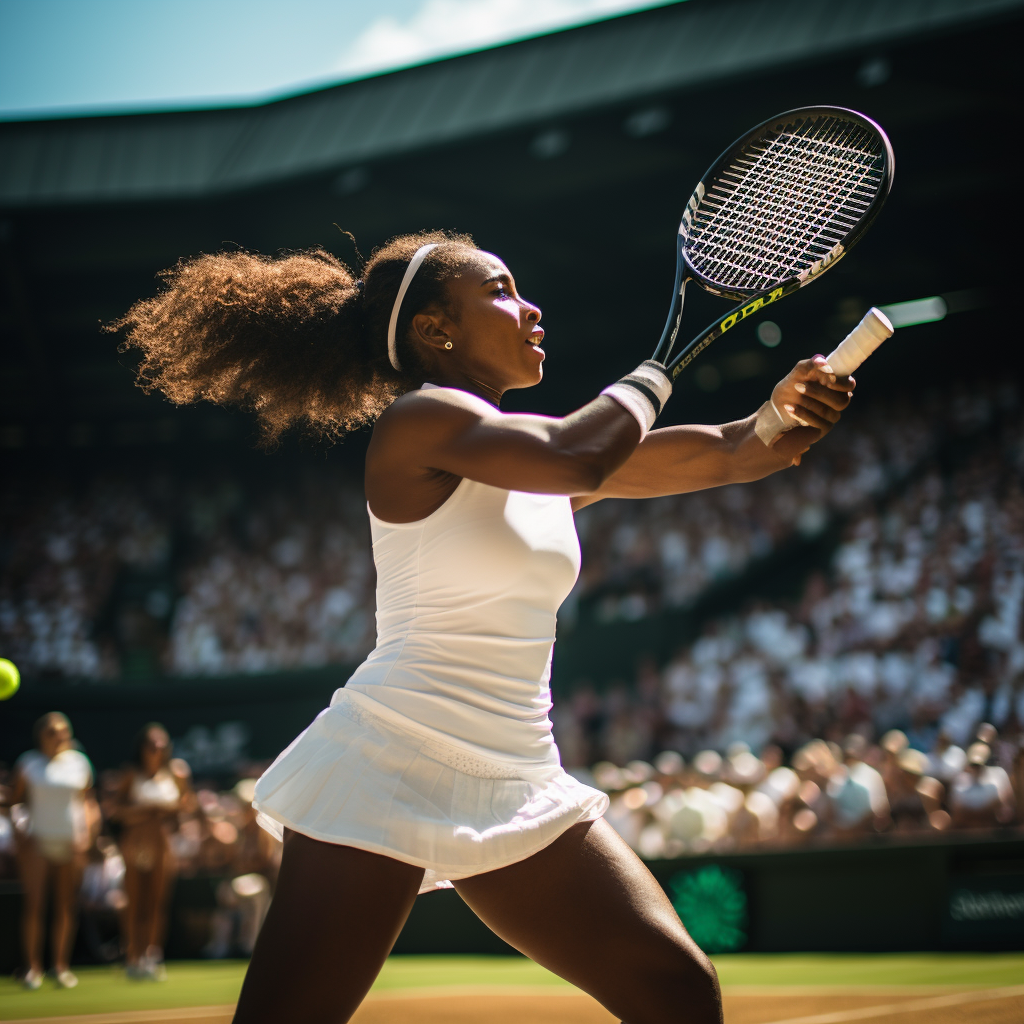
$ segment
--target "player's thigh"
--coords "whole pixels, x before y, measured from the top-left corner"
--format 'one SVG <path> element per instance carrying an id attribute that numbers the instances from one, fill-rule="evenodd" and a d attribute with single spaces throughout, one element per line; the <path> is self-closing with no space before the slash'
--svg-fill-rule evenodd
<path id="1" fill-rule="evenodd" d="M 684 1020 L 711 1022 L 721 1020 L 720 997 L 713 967 L 685 930 L 666 895 L 645 866 L 604 820 L 574 826 L 541 852 L 517 864 L 455 883 L 460 895 L 492 930 L 531 958 L 586 991 L 629 1024 Z"/>
<path id="2" fill-rule="evenodd" d="M 374 853 L 320 841 L 289 831 L 285 838 L 282 862 L 276 891 L 256 943 L 236 1013 L 235 1024 L 277 1024 L 288 1019 L 309 1024 L 335 1024 L 348 1020 L 364 997 L 380 969 L 410 911 L 423 877 L 423 869 Z"/>
<path id="3" fill-rule="evenodd" d="M 55 907 L 65 912 L 70 911 L 75 907 L 82 873 L 82 862 L 84 858 L 81 854 L 75 853 L 69 860 L 53 865 L 53 886 Z"/>
<path id="4" fill-rule="evenodd" d="M 45 902 L 47 880 L 49 875 L 49 865 L 39 850 L 37 845 L 31 837 L 19 837 L 17 844 L 16 851 L 19 879 L 22 883 L 23 897 L 26 908 L 36 912 Z"/>

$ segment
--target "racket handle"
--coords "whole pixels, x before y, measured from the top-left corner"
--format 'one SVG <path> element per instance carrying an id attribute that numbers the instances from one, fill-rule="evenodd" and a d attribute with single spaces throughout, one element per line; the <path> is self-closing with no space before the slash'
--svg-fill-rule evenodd
<path id="1" fill-rule="evenodd" d="M 886 340 L 894 333 L 893 325 L 883 312 L 876 307 L 872 307 L 858 324 L 827 358 L 827 362 L 836 376 L 849 376 Z M 754 431 L 765 444 L 770 446 L 778 435 L 798 425 L 785 409 L 778 409 L 770 399 L 758 413 Z"/>
<path id="2" fill-rule="evenodd" d="M 827 358 L 827 362 L 837 376 L 849 376 L 886 340 L 894 333 L 893 325 L 885 315 L 876 307 L 871 307 L 861 321 Z"/>

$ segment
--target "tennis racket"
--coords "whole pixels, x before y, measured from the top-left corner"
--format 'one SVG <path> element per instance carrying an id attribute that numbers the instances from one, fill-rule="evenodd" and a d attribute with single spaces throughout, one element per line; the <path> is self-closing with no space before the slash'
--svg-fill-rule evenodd
<path id="1" fill-rule="evenodd" d="M 694 191 L 683 214 L 677 237 L 677 266 L 672 303 L 662 336 L 652 358 L 667 367 L 673 380 L 698 355 L 731 328 L 768 305 L 808 285 L 837 263 L 866 232 L 888 195 L 893 180 L 894 156 L 888 137 L 877 124 L 860 113 L 840 107 L 816 106 L 789 111 L 762 123 L 734 143 L 716 160 Z M 740 303 L 676 352 L 686 287 L 693 280 L 708 292 Z"/>

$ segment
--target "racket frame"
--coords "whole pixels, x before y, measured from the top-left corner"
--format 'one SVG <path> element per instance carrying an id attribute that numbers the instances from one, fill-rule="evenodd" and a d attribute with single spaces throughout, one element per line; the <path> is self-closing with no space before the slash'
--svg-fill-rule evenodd
<path id="1" fill-rule="evenodd" d="M 766 306 L 801 289 L 836 264 L 859 240 L 871 225 L 889 194 L 893 180 L 895 160 L 891 144 L 885 132 L 875 121 L 856 111 L 838 106 L 819 105 L 792 109 L 763 121 L 728 146 L 711 165 L 694 190 L 683 213 L 676 238 L 677 260 L 673 299 L 661 338 L 652 358 L 666 365 L 674 381 L 691 361 L 728 330 Z M 724 286 L 707 278 L 693 267 L 687 255 L 687 245 L 694 216 L 709 186 L 705 182 L 713 182 L 719 169 L 728 165 L 751 141 L 781 129 L 799 119 L 811 117 L 831 117 L 854 122 L 874 132 L 881 140 L 883 148 L 882 181 L 868 207 L 853 228 L 824 256 L 798 275 L 778 281 L 760 290 Z M 712 294 L 740 302 L 673 356 L 673 351 L 680 327 L 686 287 L 691 280 Z"/>

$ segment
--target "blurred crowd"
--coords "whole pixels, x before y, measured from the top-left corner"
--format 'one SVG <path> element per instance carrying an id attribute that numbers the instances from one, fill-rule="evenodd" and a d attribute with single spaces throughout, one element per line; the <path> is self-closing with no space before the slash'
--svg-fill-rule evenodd
<path id="1" fill-rule="evenodd" d="M 811 449 L 798 471 L 776 474 L 758 482 L 644 501 L 607 500 L 584 508 L 575 518 L 583 550 L 582 574 L 570 598 L 560 611 L 560 627 L 571 624 L 583 604 L 592 606 L 598 621 L 638 620 L 662 608 L 682 607 L 694 602 L 710 585 L 741 574 L 753 560 L 767 556 L 793 537 L 812 537 L 821 533 L 836 515 L 854 509 L 897 484 L 934 451 L 940 439 L 936 416 L 942 403 L 922 400 L 893 414 L 890 410 L 869 412 L 830 436 L 823 451 Z M 981 397 L 991 415 L 992 396 Z"/>
<path id="2" fill-rule="evenodd" d="M 26 678 L 121 679 L 249 673 L 355 663 L 372 647 L 374 636 L 374 576 L 361 483 L 335 468 L 252 476 L 225 470 L 213 479 L 189 479 L 162 473 L 129 477 L 102 476 L 77 489 L 65 480 L 12 479 L 0 497 L 0 646 Z M 796 538 L 819 535 L 835 519 L 886 493 L 934 455 L 945 439 L 975 432 L 1017 401 L 1012 386 L 1002 385 L 916 398 L 856 413 L 794 472 L 776 474 L 761 482 L 642 502 L 606 501 L 587 508 L 576 518 L 584 552 L 582 576 L 559 614 L 563 634 L 583 612 L 603 622 L 640 619 L 660 609 L 687 606 L 718 581 L 740 575 L 749 565 Z"/>
<path id="3" fill-rule="evenodd" d="M 0 775 L 0 853 L 0 878 L 19 878 L 23 892 L 22 933 L 26 988 L 39 989 L 44 978 L 46 909 L 50 904 L 51 969 L 58 987 L 71 988 L 78 982 L 69 965 L 79 923 L 86 956 L 96 962 L 123 960 L 128 978 L 162 981 L 164 943 L 169 929 L 175 935 L 179 954 L 215 958 L 250 955 L 269 904 L 280 864 L 281 844 L 258 826 L 252 804 L 256 777 L 265 766 L 239 764 L 243 777 L 228 790 L 193 777 L 187 761 L 173 756 L 170 737 L 159 723 L 146 724 L 137 737 L 133 757 L 120 768 L 93 775 L 92 765 L 75 740 L 67 717 L 55 712 L 42 717 L 35 727 L 35 745 Z M 201 886 L 172 922 L 167 918 L 173 887 L 192 882 Z"/>
<path id="4" fill-rule="evenodd" d="M 752 602 L 742 615 L 707 622 L 701 636 L 661 666 L 646 658 L 632 681 L 599 689 L 582 682 L 555 709 L 556 733 L 565 764 L 595 767 L 597 783 L 615 793 L 624 835 L 647 856 L 754 841 L 779 843 L 848 834 L 850 825 L 840 806 L 853 778 L 874 779 L 863 794 L 864 818 L 857 826 L 871 832 L 909 829 L 900 801 L 922 799 L 913 826 L 931 832 L 984 823 L 993 827 L 1017 824 L 1024 791 L 1024 636 L 1024 421 L 1013 402 L 999 410 L 975 406 L 975 418 L 998 423 L 973 439 L 961 457 L 929 461 L 886 497 L 853 510 L 827 570 L 812 574 L 798 603 Z M 699 829 L 693 816 L 701 806 L 712 809 Z M 769 816 L 755 829 L 758 806 Z"/>
<path id="5" fill-rule="evenodd" d="M 343 476 L 323 472 L 279 480 L 273 485 L 224 475 L 213 482 L 181 480 L 160 474 L 131 484 L 126 479 L 100 478 L 78 493 L 63 485 L 24 481 L 5 490 L 0 500 L 0 531 L 6 539 L 0 554 L 0 646 L 26 676 L 77 680 L 235 674 L 356 662 L 373 644 L 374 578 L 365 511 L 359 487 Z"/>
<path id="6" fill-rule="evenodd" d="M 635 851 L 647 859 L 892 839 L 909 841 L 943 837 L 956 830 L 1023 831 L 1021 799 L 1024 794 L 1024 753 L 1018 739 L 1004 739 L 990 723 L 981 723 L 966 750 L 940 732 L 929 753 L 913 748 L 905 732 L 892 729 L 873 743 L 861 731 L 846 736 L 841 744 L 818 738 L 797 748 L 788 760 L 780 746 L 767 743 L 756 755 L 742 740 L 730 744 L 723 755 L 712 748 L 700 751 L 688 760 L 676 751 L 663 751 L 650 762 L 638 758 L 621 767 L 607 761 L 572 773 L 607 792 L 612 799 L 606 818 Z"/>

